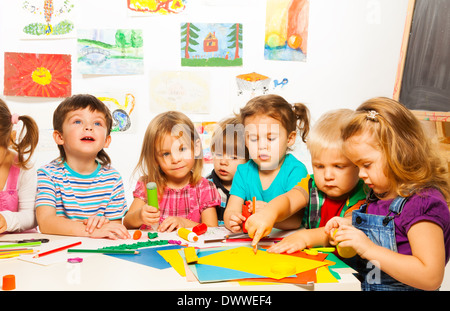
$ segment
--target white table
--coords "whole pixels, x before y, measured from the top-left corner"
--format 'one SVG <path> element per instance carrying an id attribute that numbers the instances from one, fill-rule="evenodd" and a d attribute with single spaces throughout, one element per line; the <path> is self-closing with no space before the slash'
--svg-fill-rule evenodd
<path id="1" fill-rule="evenodd" d="M 296 285 L 290 284 L 241 286 L 236 282 L 223 282 L 202 284 L 197 281 L 188 281 L 177 273 L 173 268 L 163 269 L 158 269 L 101 254 L 70 253 L 71 257 L 84 257 L 82 263 L 75 264 L 62 261 L 46 265 L 29 262 L 18 258 L 0 259 L 0 283 L 4 275 L 14 274 L 16 281 L 16 291 L 32 291 L 36 290 L 53 291 L 96 291 L 100 290 L 111 291 L 183 291 L 190 290 L 213 291 L 308 291 L 314 290 L 319 291 L 360 291 L 360 282 L 350 273 L 340 273 L 341 278 L 338 283 L 322 283 L 311 285 Z M 85 238 L 81 238 L 52 235 L 46 235 L 38 233 L 26 233 L 22 234 L 14 234 L 0 235 L 0 240 L 12 240 L 46 238 L 50 239 L 50 244 L 64 241 L 66 245 L 68 240 L 81 241 L 86 245 L 93 242 L 107 245 L 112 241 Z M 171 233 L 165 236 L 160 234 L 159 239 L 169 239 L 173 237 L 177 238 L 175 233 Z M 120 240 L 119 244 L 125 243 L 130 244 L 137 242 L 133 240 Z M 67 251 L 61 251 L 66 253 L 68 257 Z"/>

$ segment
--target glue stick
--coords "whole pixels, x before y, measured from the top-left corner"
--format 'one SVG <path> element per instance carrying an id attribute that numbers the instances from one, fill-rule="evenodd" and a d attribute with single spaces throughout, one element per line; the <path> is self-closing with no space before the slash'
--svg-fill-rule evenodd
<path id="1" fill-rule="evenodd" d="M 354 257 L 357 253 L 352 247 L 340 247 L 339 244 L 340 244 L 339 242 L 336 246 L 337 251 L 339 255 L 343 258 L 350 258 Z M 338 229 L 335 229 L 332 236 L 334 237 Z"/>
<path id="2" fill-rule="evenodd" d="M 197 234 L 187 229 L 183 228 L 179 228 L 177 231 L 178 236 L 179 236 L 184 239 L 191 242 L 196 242 L 198 241 L 198 237 Z"/>

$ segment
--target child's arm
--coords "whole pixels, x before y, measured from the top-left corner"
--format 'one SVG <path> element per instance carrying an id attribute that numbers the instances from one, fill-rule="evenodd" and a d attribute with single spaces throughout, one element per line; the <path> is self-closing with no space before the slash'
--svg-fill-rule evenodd
<path id="1" fill-rule="evenodd" d="M 250 237 L 253 237 L 253 244 L 256 245 L 261 238 L 269 234 L 275 224 L 284 220 L 304 208 L 308 203 L 306 194 L 299 187 L 295 187 L 289 191 L 271 200 L 265 208 L 250 216 L 246 222 L 246 227 Z"/>
<path id="2" fill-rule="evenodd" d="M 158 228 L 158 231 L 163 232 L 170 232 L 176 229 L 181 227 L 186 228 L 192 228 L 200 223 L 198 223 L 189 219 L 177 216 L 170 216 L 163 221 Z M 217 213 L 215 207 L 208 207 L 202 211 L 201 216 L 201 222 L 206 224 L 209 227 L 218 227 Z"/>
<path id="3" fill-rule="evenodd" d="M 375 244 L 361 231 L 351 226 L 340 226 L 335 236 L 335 240 L 343 247 L 353 247 L 361 257 L 373 262 L 380 269 L 399 281 L 413 287 L 425 290 L 436 290 L 441 284 L 443 279 L 445 268 L 445 247 L 443 231 L 441 227 L 435 223 L 428 221 L 420 221 L 412 226 L 408 232 L 407 236 L 412 250 L 412 255 L 404 255 Z"/>
<path id="4" fill-rule="evenodd" d="M 130 238 L 129 233 L 119 220 L 111 221 L 100 228 L 96 229 L 91 233 L 86 230 L 86 226 L 80 221 L 74 221 L 63 217 L 57 216 L 55 208 L 51 206 L 39 206 L 36 210 L 36 215 L 41 233 L 50 234 L 74 236 L 98 238 L 122 239 L 126 239 Z"/>
<path id="5" fill-rule="evenodd" d="M 224 214 L 224 223 L 226 228 L 233 232 L 239 232 L 242 230 L 241 225 L 245 221 L 245 217 L 242 214 L 242 205 L 244 204 L 244 200 L 239 197 L 234 195 L 230 195 Z"/>
<path id="6" fill-rule="evenodd" d="M 150 225 L 159 223 L 160 218 L 160 214 L 159 210 L 155 207 L 147 205 L 142 199 L 138 198 L 134 198 L 134 199 L 130 207 L 123 220 L 124 227 L 131 229 L 138 228 L 142 225 Z"/>
<path id="7" fill-rule="evenodd" d="M 309 247 L 321 246 L 325 246 L 329 245 L 329 236 L 325 233 L 324 226 L 319 228 L 307 229 L 301 229 L 284 238 L 281 242 L 277 243 L 270 247 L 267 251 L 275 253 L 283 253 L 285 252 L 289 254 L 298 251 L 302 250 Z"/>

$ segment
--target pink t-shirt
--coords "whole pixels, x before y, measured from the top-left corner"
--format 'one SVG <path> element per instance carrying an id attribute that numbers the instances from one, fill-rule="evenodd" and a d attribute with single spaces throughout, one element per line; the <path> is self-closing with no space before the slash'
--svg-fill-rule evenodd
<path id="1" fill-rule="evenodd" d="M 221 200 L 220 196 L 214 184 L 203 177 L 197 184 L 193 186 L 189 184 L 181 189 L 174 189 L 167 187 L 165 189 L 162 197 L 158 202 L 161 215 L 160 218 L 160 223 L 170 216 L 176 216 L 185 218 L 199 223 L 201 220 L 201 213 L 207 208 L 214 207 L 221 204 Z M 142 200 L 147 203 L 146 185 L 140 180 L 139 180 L 133 193 L 133 196 Z"/>

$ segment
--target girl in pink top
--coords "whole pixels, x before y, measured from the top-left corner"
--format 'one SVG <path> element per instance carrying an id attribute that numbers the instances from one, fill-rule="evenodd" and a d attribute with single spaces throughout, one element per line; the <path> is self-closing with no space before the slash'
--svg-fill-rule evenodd
<path id="1" fill-rule="evenodd" d="M 36 123 L 30 116 L 20 116 L 16 114 L 12 114 L 4 101 L 0 99 L 0 233 L 6 232 L 22 232 L 36 227 L 36 220 L 34 207 L 36 191 L 36 172 L 29 160 L 35 149 L 38 142 L 38 128 Z M 17 140 L 15 139 L 16 133 L 13 126 L 22 120 L 23 126 Z"/>
<path id="2" fill-rule="evenodd" d="M 144 138 L 140 158 L 136 169 L 141 175 L 133 192 L 134 198 L 129 210 L 124 218 L 124 225 L 128 228 L 138 228 L 144 225 L 149 226 L 159 223 L 158 232 L 172 231 L 180 227 L 190 228 L 200 223 L 204 223 L 208 226 L 218 226 L 217 214 L 215 207 L 221 203 L 220 196 L 214 184 L 201 176 L 203 165 L 203 158 L 201 142 L 192 122 L 187 116 L 182 113 L 174 111 L 169 111 L 156 116 L 148 126 Z M 146 185 L 149 181 L 157 183 L 159 208 L 147 205 Z"/>

